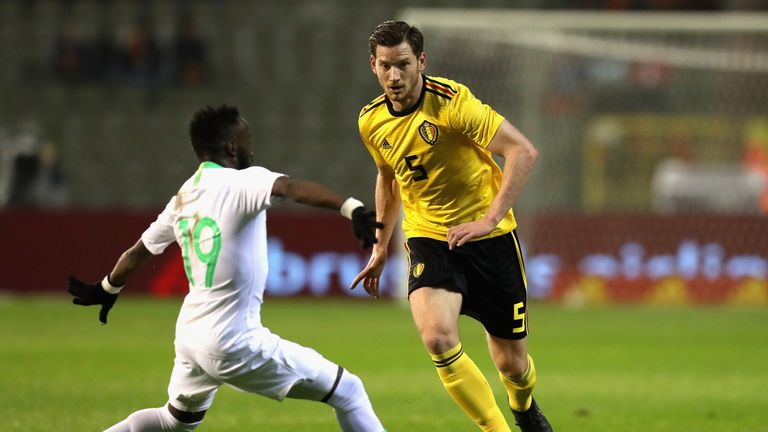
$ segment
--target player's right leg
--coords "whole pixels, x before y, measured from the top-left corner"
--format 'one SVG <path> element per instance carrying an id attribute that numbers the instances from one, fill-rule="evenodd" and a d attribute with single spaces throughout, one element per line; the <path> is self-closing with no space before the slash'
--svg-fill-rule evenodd
<path id="1" fill-rule="evenodd" d="M 199 365 L 193 352 L 177 346 L 173 369 L 168 389 L 169 401 L 164 407 L 144 409 L 134 412 L 121 422 L 109 428 L 104 432 L 190 432 L 200 425 L 207 410 L 211 405 L 217 390 L 222 382 L 207 374 Z"/>
<path id="2" fill-rule="evenodd" d="M 163 407 L 143 409 L 135 412 L 130 415 L 124 420 L 106 430 L 105 432 L 189 432 L 193 430 L 201 424 L 205 411 L 197 412 L 190 412 L 180 411 L 169 404 Z"/>
<path id="3" fill-rule="evenodd" d="M 412 291 L 409 298 L 413 318 L 422 340 L 427 350 L 431 355 L 439 377 L 448 393 L 467 415 L 473 421 L 484 431 L 499 431 L 508 432 L 510 429 L 494 398 L 491 388 L 480 370 L 464 351 L 459 341 L 458 328 L 458 317 L 461 309 L 462 297 L 460 293 L 438 288 L 421 287 Z"/>

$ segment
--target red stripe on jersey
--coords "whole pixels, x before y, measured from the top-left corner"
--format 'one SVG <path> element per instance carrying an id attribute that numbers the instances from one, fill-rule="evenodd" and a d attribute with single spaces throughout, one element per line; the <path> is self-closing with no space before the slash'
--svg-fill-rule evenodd
<path id="1" fill-rule="evenodd" d="M 444 93 L 449 96 L 452 97 L 456 95 L 456 93 L 449 89 L 441 85 L 439 85 L 431 81 L 427 81 L 426 84 L 427 87 L 440 92 Z"/>

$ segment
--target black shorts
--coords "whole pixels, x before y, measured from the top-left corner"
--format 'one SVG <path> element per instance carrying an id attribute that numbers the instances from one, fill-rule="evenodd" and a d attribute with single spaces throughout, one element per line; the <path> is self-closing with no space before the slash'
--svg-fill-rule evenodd
<path id="1" fill-rule="evenodd" d="M 527 290 L 523 260 L 515 232 L 487 239 L 466 243 L 449 251 L 447 242 L 422 237 L 408 238 L 406 245 L 409 255 L 409 294 L 422 287 L 441 288 L 462 294 L 463 300 L 460 313 L 471 317 L 482 323 L 488 333 L 496 337 L 507 339 L 521 339 L 527 336 Z"/>

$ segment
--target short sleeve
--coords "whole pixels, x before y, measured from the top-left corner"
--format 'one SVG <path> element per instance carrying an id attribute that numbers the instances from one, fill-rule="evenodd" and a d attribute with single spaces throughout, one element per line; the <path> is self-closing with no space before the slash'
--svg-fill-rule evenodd
<path id="1" fill-rule="evenodd" d="M 142 235 L 141 239 L 145 247 L 154 255 L 160 255 L 169 245 L 175 241 L 175 237 L 173 225 L 175 219 L 173 214 L 175 207 L 176 197 L 174 196 L 169 202 L 163 211 L 159 214 L 157 218 L 147 229 Z"/>
<path id="2" fill-rule="evenodd" d="M 271 195 L 274 183 L 278 178 L 287 176 L 285 174 L 274 172 L 262 167 L 251 167 L 238 172 L 238 177 L 239 192 L 238 197 L 239 204 L 244 211 L 249 214 L 255 214 L 270 207 L 280 201 L 278 198 Z"/>
<path id="3" fill-rule="evenodd" d="M 449 103 L 448 118 L 449 126 L 454 130 L 464 135 L 483 148 L 487 147 L 494 136 L 504 117 L 497 113 L 493 108 L 477 99 L 466 86 L 459 85 L 459 90 L 457 96 Z"/>
<path id="4" fill-rule="evenodd" d="M 362 127 L 360 130 L 360 135 L 365 147 L 371 155 L 375 162 L 377 166 L 382 166 L 387 164 L 382 156 L 376 147 L 370 143 L 363 132 Z"/>

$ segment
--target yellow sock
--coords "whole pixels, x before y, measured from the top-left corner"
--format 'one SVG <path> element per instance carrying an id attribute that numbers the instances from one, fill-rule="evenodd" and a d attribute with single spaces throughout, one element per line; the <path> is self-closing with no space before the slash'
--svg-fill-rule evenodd
<path id="1" fill-rule="evenodd" d="M 440 379 L 448 393 L 467 415 L 474 422 L 479 426 L 482 431 L 505 432 L 511 432 L 494 398 L 489 384 L 477 366 L 463 350 L 460 344 L 446 352 L 438 355 L 431 355 Z"/>
<path id="2" fill-rule="evenodd" d="M 500 373 L 499 376 L 507 391 L 509 397 L 508 401 L 511 409 L 520 412 L 526 411 L 530 408 L 532 399 L 531 395 L 536 381 L 536 373 L 534 363 L 530 355 L 528 355 L 528 369 L 521 379 L 517 381 L 512 380 Z"/>

